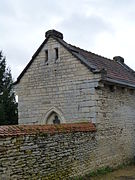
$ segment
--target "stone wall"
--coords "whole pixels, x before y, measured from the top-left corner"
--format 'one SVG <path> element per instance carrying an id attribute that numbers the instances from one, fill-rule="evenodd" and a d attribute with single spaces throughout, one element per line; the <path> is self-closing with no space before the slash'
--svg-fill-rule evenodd
<path id="1" fill-rule="evenodd" d="M 99 75 L 91 73 L 89 69 L 86 67 L 60 44 L 55 40 L 53 38 L 49 38 L 48 42 L 45 45 L 41 51 L 35 59 L 16 87 L 16 92 L 18 96 L 19 114 L 19 124 L 46 124 L 46 114 L 54 109 L 59 112 L 62 122 L 67 123 L 85 121 L 91 121 L 95 122 L 95 106 L 96 108 L 95 99 L 95 88 L 98 83 Z M 59 58 L 55 61 L 55 48 L 57 47 L 59 51 Z M 48 49 L 48 62 L 45 62 L 45 50 Z"/>
<path id="2" fill-rule="evenodd" d="M 132 159 L 135 155 L 135 91 L 127 88 L 113 86 L 107 85 L 102 85 L 101 88 L 97 89 L 96 92 L 97 102 L 96 117 L 97 117 L 96 121 L 98 143 L 98 153 L 101 158 L 101 162 L 103 162 L 107 165 L 111 162 L 112 165 L 116 165 L 119 161 L 120 164 L 128 159 Z"/>
<path id="3" fill-rule="evenodd" d="M 97 145 L 95 137 L 96 137 L 95 132 L 96 130 L 94 125 L 90 123 L 80 124 L 73 124 L 57 126 L 51 125 L 42 125 L 11 126 L 4 126 L 0 127 L 0 179 L 20 180 L 29 179 L 35 180 L 42 179 L 52 180 L 63 179 L 68 179 L 73 176 L 81 174 L 82 175 L 86 173 L 95 168 L 95 160 L 99 157 L 96 157 L 96 151 Z"/>
<path id="4" fill-rule="evenodd" d="M 133 145 L 131 139 L 131 134 L 126 134 L 126 129 L 122 130 L 119 126 L 114 128 L 112 125 L 105 125 L 105 128 L 103 129 L 97 125 L 97 129 L 93 123 L 82 123 L 78 124 L 65 124 L 54 126 L 56 125 L 28 125 L 0 126 L 0 180 L 19 180 L 29 179 L 36 180 L 41 179 L 46 180 L 69 179 L 72 177 L 81 175 L 82 176 L 93 171 L 106 166 L 112 167 L 116 167 L 122 163 L 130 161 L 133 157 Z"/>

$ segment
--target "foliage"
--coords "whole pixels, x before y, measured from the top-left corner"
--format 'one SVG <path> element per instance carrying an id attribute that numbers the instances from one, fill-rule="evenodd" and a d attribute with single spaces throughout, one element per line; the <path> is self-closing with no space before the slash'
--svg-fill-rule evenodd
<path id="1" fill-rule="evenodd" d="M 18 120 L 18 115 L 17 104 L 15 98 L 15 94 L 13 90 L 13 82 L 11 73 L 10 69 L 6 67 L 6 59 L 7 58 L 3 57 L 2 51 L 0 51 L 0 125 L 15 124 L 17 124 Z"/>

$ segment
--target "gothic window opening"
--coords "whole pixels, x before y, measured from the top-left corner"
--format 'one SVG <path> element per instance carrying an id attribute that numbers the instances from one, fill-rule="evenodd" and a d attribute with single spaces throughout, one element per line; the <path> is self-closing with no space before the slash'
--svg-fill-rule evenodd
<path id="1" fill-rule="evenodd" d="M 44 119 L 44 122 L 47 124 L 60 124 L 65 123 L 65 119 L 61 111 L 58 109 L 54 107 L 52 107 L 49 111 L 48 109 L 48 113 L 47 111 Z"/>
<path id="2" fill-rule="evenodd" d="M 61 121 L 60 116 L 55 112 L 53 112 L 55 111 L 51 112 L 49 116 L 47 118 L 47 124 L 56 124 L 54 125 L 59 124 L 61 123 Z"/>

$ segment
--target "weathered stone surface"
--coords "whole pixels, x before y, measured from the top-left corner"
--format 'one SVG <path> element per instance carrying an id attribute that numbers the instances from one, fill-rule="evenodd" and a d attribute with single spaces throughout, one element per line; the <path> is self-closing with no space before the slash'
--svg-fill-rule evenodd
<path id="1" fill-rule="evenodd" d="M 94 98 L 95 94 L 95 89 L 99 76 L 98 74 L 94 74 L 78 60 L 53 38 L 49 38 L 48 42 L 45 45 L 39 54 L 29 68 L 16 87 L 16 91 L 19 97 L 18 101 L 19 109 L 19 124 L 46 124 L 46 115 L 50 109 L 55 107 L 61 114 L 62 118 L 62 123 L 68 123 L 84 121 L 91 121 L 95 122 L 96 113 L 94 107 L 97 105 Z M 59 58 L 55 61 L 55 48 L 58 48 L 59 52 Z M 45 49 L 48 49 L 48 62 L 45 62 Z"/>
<path id="2" fill-rule="evenodd" d="M 108 115 L 104 116 L 104 111 L 103 107 L 108 99 L 104 100 L 100 108 L 100 114 L 101 115 L 97 116 L 98 121 L 96 125 L 96 129 L 88 123 L 72 124 L 72 129 L 70 124 L 64 124 L 56 127 L 54 132 L 54 125 L 44 125 L 44 129 L 42 125 L 26 125 L 14 126 L 14 130 L 14 131 L 10 131 L 11 125 L 9 128 L 1 127 L 1 132 L 4 128 L 3 136 L 0 132 L 0 179 L 8 179 L 12 180 L 17 179 L 46 179 L 50 180 L 55 179 L 68 179 L 73 176 L 84 175 L 91 171 L 99 169 L 99 168 L 108 166 L 113 167 L 117 167 L 118 165 L 131 160 L 134 156 L 134 133 L 133 124 L 128 121 L 121 122 L 115 119 L 108 118 Z M 113 113 L 113 109 L 108 107 L 108 111 Z M 15 130 L 15 127 L 19 127 L 21 131 Z M 104 118 L 100 120 L 102 113 Z M 103 95 L 107 92 L 104 91 L 102 95 Z"/>
<path id="3" fill-rule="evenodd" d="M 57 134 L 45 136 L 24 136 L 24 138 L 14 138 L 11 142 L 10 138 L 0 142 L 0 148 L 3 176 L 6 171 L 11 172 L 10 176 L 13 178 L 17 176 L 20 179 L 27 179 L 30 177 L 37 179 L 43 178 L 46 179 L 66 179 L 73 175 L 85 174 L 91 170 L 97 169 L 104 166 L 110 166 L 114 167 L 133 158 L 135 154 L 135 91 L 127 88 L 113 87 L 113 93 L 110 86 L 98 82 L 100 75 L 92 73 L 55 40 L 50 38 L 46 45 L 41 51 L 20 81 L 16 88 L 19 99 L 19 124 L 46 124 L 46 118 L 47 112 L 49 115 L 50 110 L 58 111 L 61 116 L 64 123 L 92 121 L 96 123 L 97 132 L 95 134 L 88 132 L 74 132 Z M 54 50 L 57 46 L 59 49 L 59 59 L 55 62 Z M 45 62 L 44 53 L 45 49 L 48 49 L 48 62 Z M 16 165 L 9 171 L 8 171 L 7 166 L 10 170 L 10 163 Z M 17 171 L 16 167 L 21 167 Z"/>
<path id="4" fill-rule="evenodd" d="M 96 116 L 97 137 L 98 145 L 98 149 L 99 155 L 101 158 L 101 162 L 104 162 L 104 165 L 109 165 L 110 163 L 113 165 L 120 163 L 123 163 L 124 160 L 132 159 L 134 157 L 135 153 L 135 91 L 131 94 L 129 89 L 124 89 L 120 87 L 115 87 L 115 91 L 111 93 L 109 86 L 105 86 L 99 90 L 96 90 L 97 101 Z"/>
<path id="5" fill-rule="evenodd" d="M 46 179 L 50 180 L 55 179 L 67 179 L 75 175 L 83 174 L 95 168 L 94 161 L 99 158 L 96 157 L 97 145 L 97 140 L 92 138 L 95 137 L 95 132 L 70 132 L 68 133 L 58 133 L 51 135 L 45 136 L 42 134 L 28 135 L 24 135 L 21 138 L 17 136 L 12 138 L 10 142 L 10 146 L 6 143 L 2 146 L 5 152 L 3 155 L 3 151 L 0 151 L 0 179 L 8 179 L 12 180 L 17 179 Z M 7 139 L 4 137 L 0 139 L 1 142 L 6 142 Z"/>

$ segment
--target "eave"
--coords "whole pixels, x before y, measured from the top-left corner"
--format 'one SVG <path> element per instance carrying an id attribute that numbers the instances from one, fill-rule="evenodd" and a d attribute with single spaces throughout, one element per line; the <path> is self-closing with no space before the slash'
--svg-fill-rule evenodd
<path id="1" fill-rule="evenodd" d="M 105 78 L 101 79 L 101 82 L 105 83 L 103 84 L 114 85 L 122 87 L 126 87 L 130 89 L 135 89 L 135 85 L 127 82 L 125 81 L 126 82 L 119 80 L 117 80 L 109 78 Z"/>

